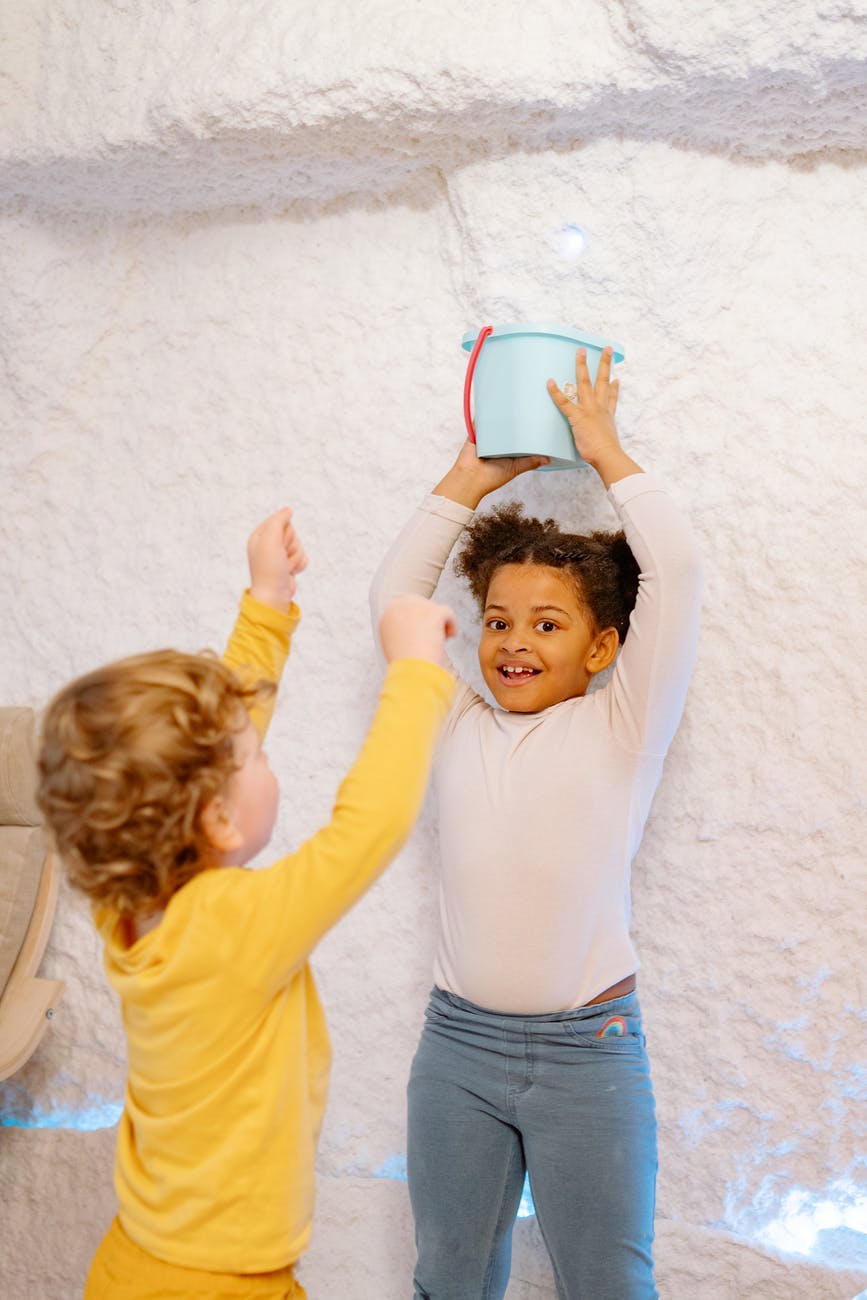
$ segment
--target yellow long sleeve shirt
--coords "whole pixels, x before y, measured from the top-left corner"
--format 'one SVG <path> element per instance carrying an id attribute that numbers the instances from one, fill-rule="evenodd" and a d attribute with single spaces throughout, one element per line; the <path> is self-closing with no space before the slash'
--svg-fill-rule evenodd
<path id="1" fill-rule="evenodd" d="M 315 1150 L 326 1101 L 330 1054 L 326 1022 L 307 959 L 316 943 L 376 879 L 406 839 L 422 802 L 437 733 L 451 702 L 454 687 L 448 672 L 425 661 L 401 660 L 389 666 L 373 722 L 358 759 L 340 786 L 330 822 L 296 850 L 262 871 L 229 866 L 201 872 L 172 897 L 158 926 L 127 947 L 117 914 L 103 907 L 94 916 L 104 942 L 106 973 L 120 998 L 128 1045 L 128 1081 L 119 1131 L 115 1175 L 120 1220 L 129 1237 L 157 1257 L 183 1266 L 233 1273 L 268 1272 L 298 1259 L 308 1243 L 312 1225 Z M 246 595 L 225 658 L 234 667 L 251 666 L 256 674 L 278 680 L 298 614 L 282 615 Z M 253 719 L 263 731 L 269 721 L 267 708 Z"/>

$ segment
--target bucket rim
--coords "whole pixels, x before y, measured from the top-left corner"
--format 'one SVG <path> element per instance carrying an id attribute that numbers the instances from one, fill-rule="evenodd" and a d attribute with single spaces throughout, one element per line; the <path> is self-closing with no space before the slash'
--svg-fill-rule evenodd
<path id="1" fill-rule="evenodd" d="M 608 346 L 613 347 L 613 358 L 615 362 L 622 362 L 625 355 L 623 346 L 611 340 L 568 326 L 557 324 L 529 322 L 513 322 L 494 326 L 490 338 L 505 337 L 523 334 L 536 335 L 546 335 L 567 340 L 579 345 L 584 344 L 601 350 Z M 471 351 L 482 327 L 468 330 L 463 336 L 461 345 L 464 350 Z"/>

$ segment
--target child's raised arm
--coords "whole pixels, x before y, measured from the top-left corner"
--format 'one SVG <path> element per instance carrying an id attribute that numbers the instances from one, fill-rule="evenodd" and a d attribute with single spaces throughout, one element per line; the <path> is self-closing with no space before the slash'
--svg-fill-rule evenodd
<path id="1" fill-rule="evenodd" d="M 569 422 L 576 448 L 580 456 L 597 471 L 606 489 L 622 478 L 643 472 L 642 468 L 624 452 L 620 445 L 615 422 L 615 415 L 619 390 L 619 381 L 610 379 L 613 349 L 607 346 L 603 352 L 598 369 L 595 384 L 590 381 L 585 348 L 578 349 L 576 362 L 577 402 L 570 399 L 552 379 L 547 382 L 548 390 L 557 407 Z"/>
<path id="2" fill-rule="evenodd" d="M 228 667 L 247 678 L 278 684 L 288 654 L 290 641 L 300 615 L 294 600 L 297 574 L 307 566 L 307 557 L 291 522 L 293 512 L 285 506 L 268 517 L 253 530 L 247 542 L 247 555 L 250 574 L 250 587 L 242 599 L 241 608 L 223 658 Z M 251 718 L 259 734 L 264 736 L 273 710 L 273 698 L 252 708 Z"/>
<path id="3" fill-rule="evenodd" d="M 307 558 L 291 522 L 292 512 L 290 508 L 284 507 L 271 515 L 256 527 L 248 539 L 247 552 L 251 580 L 250 593 L 253 599 L 288 614 L 296 592 L 296 577 L 307 565 Z"/>
<path id="4" fill-rule="evenodd" d="M 449 608 L 409 594 L 392 602 L 381 617 L 381 639 L 389 664 L 377 710 L 359 756 L 339 788 L 329 822 L 292 853 L 268 869 L 250 874 L 240 895 L 232 894 L 233 931 L 227 938 L 256 932 L 255 952 L 245 952 L 246 976 L 267 990 L 288 980 L 319 940 L 381 874 L 408 837 L 424 797 L 435 741 L 452 699 L 455 686 L 442 665 L 445 638 L 455 634 L 454 617 Z M 237 888 L 227 876 L 226 891 Z"/>
<path id="5" fill-rule="evenodd" d="M 390 547 L 373 578 L 370 595 L 374 634 L 378 634 L 380 618 L 389 601 L 406 592 L 428 598 L 432 595 L 452 548 L 483 497 L 505 484 L 518 475 L 546 463 L 548 458 L 540 456 L 483 460 L 477 456 L 475 445 L 468 441 L 462 447 L 454 463 L 423 504 L 414 513 Z"/>
<path id="6" fill-rule="evenodd" d="M 615 421 L 619 382 L 610 380 L 611 348 L 603 352 L 595 384 L 590 381 L 584 348 L 577 355 L 578 402 L 571 401 L 552 380 L 547 385 L 552 398 L 569 421 L 578 452 L 598 473 L 620 518 L 640 573 L 639 588 L 627 635 L 608 684 L 598 695 L 608 703 L 613 728 L 623 743 L 634 750 L 661 756 L 666 752 L 679 722 L 696 651 L 701 587 L 701 559 L 689 523 L 671 499 L 620 446 Z"/>

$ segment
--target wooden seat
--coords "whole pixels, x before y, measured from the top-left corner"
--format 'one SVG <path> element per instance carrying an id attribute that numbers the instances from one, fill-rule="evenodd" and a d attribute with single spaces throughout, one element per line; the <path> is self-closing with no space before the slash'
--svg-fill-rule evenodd
<path id="1" fill-rule="evenodd" d="M 49 936 L 56 907 L 61 869 L 55 853 L 46 851 L 45 837 L 38 824 L 40 815 L 35 803 L 35 720 L 31 709 L 0 708 L 0 1081 L 24 1065 L 38 1045 L 50 1023 L 65 988 L 63 980 L 39 978 L 37 973 Z"/>

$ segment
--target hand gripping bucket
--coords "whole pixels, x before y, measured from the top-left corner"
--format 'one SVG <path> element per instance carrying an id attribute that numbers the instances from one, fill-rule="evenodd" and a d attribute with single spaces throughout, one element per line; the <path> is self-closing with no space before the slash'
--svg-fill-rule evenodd
<path id="1" fill-rule="evenodd" d="M 613 362 L 623 361 L 622 346 L 562 325 L 514 323 L 467 331 L 461 345 L 469 354 L 464 393 L 464 412 L 468 435 L 476 444 L 480 458 L 510 457 L 535 454 L 551 457 L 548 469 L 573 469 L 586 465 L 575 449 L 569 424 L 549 395 L 545 382 L 552 377 L 560 387 L 575 382 L 576 350 L 582 346 L 586 349 L 589 376 L 594 382 L 603 348 L 613 346 Z"/>

